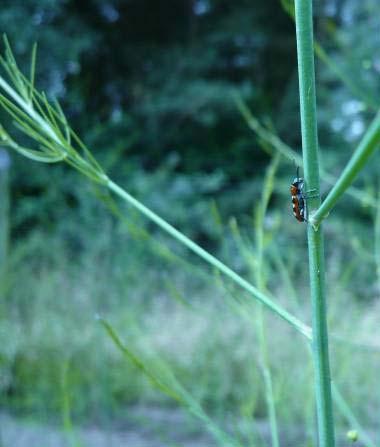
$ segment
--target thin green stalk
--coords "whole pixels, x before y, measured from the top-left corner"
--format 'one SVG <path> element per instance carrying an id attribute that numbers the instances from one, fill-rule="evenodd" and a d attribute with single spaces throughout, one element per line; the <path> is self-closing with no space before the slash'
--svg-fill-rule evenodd
<path id="1" fill-rule="evenodd" d="M 308 237 L 310 282 L 312 309 L 313 331 L 313 338 L 312 342 L 318 427 L 319 447 L 334 447 L 335 441 L 332 405 L 328 342 L 328 336 L 326 314 L 324 266 L 324 246 L 322 228 L 315 229 L 309 224 L 307 231 Z M 316 103 L 313 40 L 312 0 L 295 0 L 295 13 L 297 40 L 297 47 L 300 99 L 300 106 L 304 170 L 307 188 L 315 191 L 315 197 L 310 198 L 308 204 L 311 210 L 320 204 L 318 146 L 316 112 Z"/>
<path id="2" fill-rule="evenodd" d="M 273 301 L 267 296 L 239 275 L 216 258 L 175 228 L 128 193 L 118 185 L 109 179 L 106 186 L 117 195 L 141 212 L 143 215 L 156 224 L 163 230 L 189 249 L 225 275 L 259 301 L 274 312 L 280 317 L 292 325 L 296 330 L 310 339 L 311 335 L 310 327 L 305 324 Z"/>
<path id="3" fill-rule="evenodd" d="M 277 135 L 262 125 L 256 117 L 255 118 L 240 95 L 234 95 L 235 102 L 239 111 L 250 129 L 262 140 L 268 143 L 272 147 L 298 166 L 302 167 L 303 165 L 302 157 L 292 148 L 288 145 Z M 350 186 L 346 193 L 364 205 L 374 208 L 377 206 L 376 201 L 371 194 L 366 191 Z M 321 178 L 327 183 L 331 185 L 334 185 L 336 181 L 335 177 L 321 168 L 320 173 Z"/>
<path id="4" fill-rule="evenodd" d="M 334 59 L 330 57 L 319 42 L 314 39 L 314 47 L 315 53 L 321 61 L 325 63 L 330 69 L 344 84 L 352 93 L 363 101 L 365 105 L 374 110 L 377 110 L 378 105 L 374 99 L 369 96 L 366 92 L 363 92 L 363 87 L 348 76 L 347 77 L 346 71 L 337 64 Z M 290 17 L 295 21 L 295 13 L 294 4 L 293 0 L 280 0 L 283 8 Z"/>
<path id="5" fill-rule="evenodd" d="M 375 443 L 372 440 L 368 435 L 352 411 L 346 400 L 344 398 L 335 384 L 333 382 L 332 387 L 332 392 L 334 399 L 335 404 L 341 413 L 354 430 L 358 432 L 358 439 L 363 442 L 366 447 L 376 447 Z"/>
<path id="6" fill-rule="evenodd" d="M 240 233 L 238 225 L 234 218 L 230 223 L 231 230 L 238 249 L 246 263 L 249 270 L 254 273 L 256 287 L 262 292 L 266 292 L 266 282 L 264 268 L 264 221 L 265 215 L 274 186 L 274 180 L 280 160 L 280 154 L 277 153 L 269 167 L 266 174 L 261 197 L 255 210 L 254 228 L 255 230 L 255 247 L 254 252 L 250 249 L 244 241 Z M 276 447 L 280 446 L 272 377 L 269 359 L 265 323 L 265 316 L 263 312 L 263 306 L 260 302 L 254 309 L 254 317 L 252 320 L 252 308 L 248 308 L 236 297 L 226 289 L 233 298 L 230 304 L 242 316 L 255 326 L 258 341 L 259 351 L 259 363 L 265 387 L 265 397 L 268 411 L 270 426 L 272 446 Z M 239 305 L 235 306 L 238 301 Z"/>
<path id="7" fill-rule="evenodd" d="M 68 444 L 72 447 L 83 447 L 79 437 L 74 429 L 71 412 L 71 403 L 69 386 L 68 379 L 68 375 L 70 366 L 70 362 L 67 358 L 63 362 L 61 376 L 61 392 L 62 398 L 61 408 L 63 424 L 63 427 L 68 439 Z"/>
<path id="8" fill-rule="evenodd" d="M 262 191 L 262 196 L 260 201 L 257 206 L 255 216 L 255 232 L 257 261 L 255 271 L 255 281 L 257 288 L 261 291 L 265 291 L 266 287 L 266 283 L 264 275 L 264 220 L 270 197 L 273 191 L 274 179 L 280 160 L 280 154 L 277 153 L 267 171 Z M 272 447 L 279 447 L 280 443 L 279 440 L 277 419 L 275 401 L 274 397 L 272 376 L 269 363 L 268 354 L 268 349 L 265 326 L 265 318 L 261 302 L 258 306 L 257 318 L 255 319 L 260 351 L 260 361 L 265 387 L 266 401 L 268 409 L 271 432 Z"/>
<path id="9" fill-rule="evenodd" d="M 323 202 L 319 207 L 316 212 L 311 215 L 310 221 L 314 227 L 318 227 L 322 221 L 330 212 L 339 199 L 355 179 L 357 175 L 363 168 L 369 158 L 380 145 L 380 111 L 375 117 L 359 144 L 357 148 L 340 176 L 331 190 Z"/>
<path id="10" fill-rule="evenodd" d="M 150 220 L 154 222 L 162 229 L 218 270 L 228 277 L 269 309 L 270 309 L 283 319 L 289 323 L 299 332 L 311 340 L 311 332 L 310 327 L 306 325 L 294 316 L 277 304 L 267 296 L 215 257 L 202 248 L 155 213 L 140 202 L 111 180 L 108 179 L 106 186 L 118 196 L 138 210 Z"/>
<path id="11" fill-rule="evenodd" d="M 204 423 L 206 427 L 218 442 L 220 446 L 243 447 L 240 443 L 232 438 L 228 433 L 224 431 L 208 416 L 199 403 L 188 392 L 177 379 L 164 361 L 158 357 L 155 360 L 147 361 L 122 341 L 116 331 L 110 323 L 102 318 L 98 319 L 115 345 L 123 355 L 127 359 L 146 377 L 155 388 L 183 406 L 192 414 Z"/>
<path id="12" fill-rule="evenodd" d="M 25 101 L 23 99 L 20 95 L 16 93 L 14 89 L 0 76 L 0 87 L 4 89 L 4 91 L 8 93 L 11 98 L 22 108 L 29 117 L 33 120 L 51 137 L 53 141 L 57 142 L 59 144 L 60 142 L 52 128 L 47 124 L 45 120 L 38 115 L 32 107 L 32 106 Z"/>
<path id="13" fill-rule="evenodd" d="M 352 410 L 347 401 L 341 393 L 339 389 L 333 381 L 331 384 L 331 388 L 333 400 L 336 408 L 345 421 L 349 424 L 351 429 L 357 432 L 360 439 L 366 447 L 376 447 L 373 441 L 364 428 Z M 313 357 L 312 349 L 308 349 L 308 353 L 311 358 Z M 310 348 L 310 345 L 307 346 Z"/>
<path id="14" fill-rule="evenodd" d="M 282 279 L 282 286 L 283 284 L 285 294 L 292 303 L 292 308 L 296 310 L 300 310 L 300 301 L 294 284 L 290 274 L 289 267 L 285 262 L 280 252 L 279 251 L 274 253 L 269 253 L 270 258 L 273 264 L 274 269 L 276 270 Z"/>

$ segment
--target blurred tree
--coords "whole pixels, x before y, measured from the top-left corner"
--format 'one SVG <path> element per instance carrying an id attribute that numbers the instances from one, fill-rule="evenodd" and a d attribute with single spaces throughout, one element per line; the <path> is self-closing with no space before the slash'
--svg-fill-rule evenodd
<path id="1" fill-rule="evenodd" d="M 33 41 L 39 41 L 37 72 L 39 85 L 62 101 L 76 128 L 114 175 L 123 175 L 122 166 L 132 163 L 145 170 L 157 169 L 162 163 L 173 171 L 191 174 L 220 171 L 225 181 L 219 183 L 219 189 L 226 189 L 260 171 L 266 157 L 260 152 L 253 155 L 251 134 L 246 128 L 231 99 L 231 89 L 237 89 L 246 99 L 254 101 L 256 114 L 267 114 L 275 119 L 295 67 L 295 47 L 292 21 L 286 16 L 277 0 L 262 1 L 237 0 L 233 3 L 220 0 L 170 0 L 163 2 L 148 0 L 31 0 L 27 2 L 4 0 L 0 15 L 0 27 L 7 33 L 18 57 L 26 64 Z M 16 187 L 23 188 L 26 196 L 44 194 L 43 178 L 49 178 L 36 167 L 37 179 L 19 177 Z M 31 183 L 38 184 L 37 190 Z"/>
<path id="2" fill-rule="evenodd" d="M 233 213 L 252 207 L 252 193 L 248 181 L 255 185 L 267 157 L 260 151 L 254 151 L 252 135 L 236 110 L 230 94 L 233 89 L 238 90 L 251 105 L 256 116 L 269 116 L 282 136 L 291 144 L 299 148 L 298 95 L 293 22 L 281 8 L 280 0 L 238 0 L 231 2 L 220 0 L 168 0 L 164 2 L 149 0 L 31 0 L 27 2 L 3 0 L 0 12 L 0 24 L 11 40 L 17 56 L 26 65 L 33 41 L 39 41 L 38 80 L 40 86 L 60 99 L 76 128 L 113 175 L 126 177 L 130 187 L 140 192 L 151 190 L 138 179 L 146 172 L 162 168 L 172 178 L 177 175 L 187 175 L 194 194 L 199 194 L 199 175 L 217 172 L 218 181 L 211 191 L 231 198 L 231 191 L 238 191 L 238 197 L 226 201 L 228 207 L 238 204 Z M 378 102 L 379 78 L 379 35 L 376 31 L 376 0 L 324 0 L 317 8 L 316 30 L 333 61 L 365 97 Z M 319 63 L 318 68 L 321 141 L 324 146 L 334 146 L 335 150 L 326 154 L 327 163 L 336 164 L 336 157 L 345 156 L 347 143 L 359 138 L 368 120 L 368 105 L 364 98 L 356 98 L 347 86 L 330 69 Z M 61 187 L 60 175 L 56 175 L 56 194 L 46 187 L 51 172 L 43 174 L 44 168 L 35 166 L 32 173 L 23 161 L 18 161 L 14 173 L 19 197 L 45 197 L 35 205 L 51 207 L 50 197 L 55 200 Z M 49 223 L 56 221 L 49 211 L 38 216 L 49 216 Z M 66 199 L 73 206 L 81 201 Z"/>
<path id="3" fill-rule="evenodd" d="M 70 103 L 73 114 L 80 119 L 79 126 L 85 128 L 96 121 L 119 128 L 118 122 L 130 113 L 135 119 L 134 125 L 140 130 L 139 142 L 130 148 L 147 167 L 159 164 L 169 150 L 179 152 L 181 168 L 186 170 L 224 168 L 240 176 L 246 168 L 246 158 L 250 156 L 250 147 L 240 148 L 236 141 L 240 118 L 231 103 L 230 94 L 232 87 L 240 90 L 244 95 L 254 99 L 257 112 L 273 113 L 281 100 L 284 88 L 295 67 L 293 25 L 283 12 L 277 0 L 267 2 L 240 0 L 234 2 L 203 0 L 172 0 L 159 3 L 151 0 L 109 1 L 32 0 L 27 2 L 6 1 L 0 16 L 0 23 L 15 44 L 17 53 L 23 55 L 29 53 L 32 42 L 36 40 L 40 42 L 39 71 L 48 91 Z"/>

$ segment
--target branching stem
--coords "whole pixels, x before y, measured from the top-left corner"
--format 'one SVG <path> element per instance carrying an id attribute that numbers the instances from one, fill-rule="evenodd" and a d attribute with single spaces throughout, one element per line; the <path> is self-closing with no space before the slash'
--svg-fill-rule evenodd
<path id="1" fill-rule="evenodd" d="M 331 388 L 326 313 L 324 258 L 324 245 L 322 227 L 315 230 L 312 225 L 308 225 L 308 241 L 311 301 L 312 305 L 313 337 L 312 341 L 316 399 L 319 441 L 319 447 L 334 447 L 334 428 L 332 408 Z M 316 103 L 313 40 L 312 0 L 295 0 L 295 10 L 300 98 L 300 104 L 304 173 L 308 189 L 315 190 L 317 194 L 308 200 L 309 209 L 317 208 L 320 203 L 320 197 L 318 147 L 316 112 Z"/>

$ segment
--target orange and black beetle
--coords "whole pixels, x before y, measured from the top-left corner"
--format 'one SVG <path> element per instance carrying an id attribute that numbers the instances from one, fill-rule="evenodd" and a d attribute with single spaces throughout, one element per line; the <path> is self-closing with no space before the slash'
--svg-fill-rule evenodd
<path id="1" fill-rule="evenodd" d="M 306 208 L 304 192 L 303 193 L 304 185 L 304 179 L 299 177 L 299 169 L 297 166 L 297 175 L 293 181 L 290 187 L 291 197 L 292 195 L 292 201 L 293 213 L 296 219 L 300 222 L 306 222 Z"/>

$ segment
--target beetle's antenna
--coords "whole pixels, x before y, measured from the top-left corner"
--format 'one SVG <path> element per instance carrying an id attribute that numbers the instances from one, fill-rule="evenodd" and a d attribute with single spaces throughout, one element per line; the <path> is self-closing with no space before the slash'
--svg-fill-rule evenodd
<path id="1" fill-rule="evenodd" d="M 296 163 L 296 161 L 293 157 L 293 163 L 296 168 L 296 176 L 298 182 L 299 176 L 299 167 Z"/>

